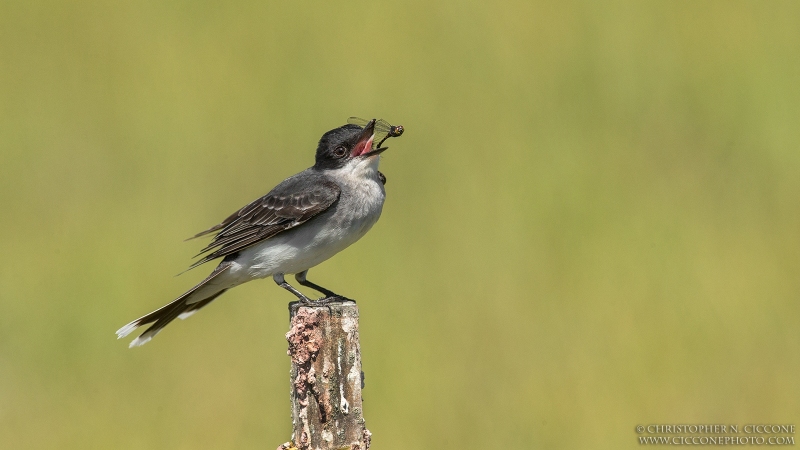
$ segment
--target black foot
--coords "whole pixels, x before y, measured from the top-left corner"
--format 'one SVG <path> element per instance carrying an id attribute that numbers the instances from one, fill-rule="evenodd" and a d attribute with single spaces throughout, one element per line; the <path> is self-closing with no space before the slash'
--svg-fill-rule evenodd
<path id="1" fill-rule="evenodd" d="M 313 300 L 309 298 L 304 296 L 305 297 L 300 298 L 299 297 L 297 302 L 301 304 L 302 305 L 310 305 L 315 303 L 315 300 Z"/>
<path id="2" fill-rule="evenodd" d="M 303 286 L 305 286 L 315 290 L 323 294 L 325 297 L 317 300 L 317 302 L 323 301 L 327 302 L 340 301 L 344 302 L 347 301 L 355 303 L 355 301 L 346 297 L 337 294 L 329 290 L 310 281 L 306 278 L 308 270 L 295 274 L 296 280 Z"/>
<path id="3" fill-rule="evenodd" d="M 333 295 L 335 296 L 330 297 L 326 297 L 332 299 L 335 301 L 345 302 L 349 302 L 356 303 L 356 301 L 352 299 L 336 294 Z"/>
<path id="4" fill-rule="evenodd" d="M 350 302 L 355 303 L 355 300 L 350 299 L 346 297 L 340 295 L 334 294 L 335 295 L 323 297 L 316 300 L 312 300 L 307 304 L 314 305 L 326 305 L 331 303 L 344 302 Z"/>

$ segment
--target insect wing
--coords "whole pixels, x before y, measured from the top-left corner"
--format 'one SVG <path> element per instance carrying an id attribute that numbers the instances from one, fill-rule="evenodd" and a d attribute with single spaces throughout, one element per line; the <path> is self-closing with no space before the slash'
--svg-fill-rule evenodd
<path id="1" fill-rule="evenodd" d="M 376 121 L 375 129 L 381 132 L 381 133 L 385 133 L 389 134 L 393 136 L 395 127 L 393 126 L 383 119 L 380 119 Z"/>
<path id="2" fill-rule="evenodd" d="M 364 127 L 368 124 L 369 120 L 367 120 L 357 117 L 350 117 L 347 121 L 348 124 L 352 124 L 357 125 L 363 128 Z"/>
<path id="3" fill-rule="evenodd" d="M 396 128 L 383 119 L 378 119 L 375 124 L 374 129 L 376 133 L 380 133 L 393 134 L 392 131 Z M 369 121 L 361 118 L 355 117 L 350 117 L 347 123 L 357 125 L 363 128 L 369 123 Z"/>

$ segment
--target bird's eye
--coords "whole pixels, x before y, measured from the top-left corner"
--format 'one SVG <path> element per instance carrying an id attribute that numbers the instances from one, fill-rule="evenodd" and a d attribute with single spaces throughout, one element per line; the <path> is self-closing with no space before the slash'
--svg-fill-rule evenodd
<path id="1" fill-rule="evenodd" d="M 333 153 L 335 157 L 339 158 L 343 157 L 346 153 L 346 148 L 343 146 L 338 146 L 334 149 Z"/>

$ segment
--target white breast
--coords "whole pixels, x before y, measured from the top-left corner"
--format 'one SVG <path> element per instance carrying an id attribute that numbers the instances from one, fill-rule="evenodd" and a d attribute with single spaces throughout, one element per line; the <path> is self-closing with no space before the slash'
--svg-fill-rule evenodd
<path id="1" fill-rule="evenodd" d="M 360 239 L 379 219 L 385 198 L 384 188 L 377 175 L 379 155 L 365 160 L 362 160 L 331 173 L 331 177 L 341 188 L 340 199 L 330 209 L 296 228 L 283 232 L 261 243 L 242 251 L 231 271 L 241 280 L 271 276 L 276 273 L 291 274 L 301 272 L 321 263 Z"/>

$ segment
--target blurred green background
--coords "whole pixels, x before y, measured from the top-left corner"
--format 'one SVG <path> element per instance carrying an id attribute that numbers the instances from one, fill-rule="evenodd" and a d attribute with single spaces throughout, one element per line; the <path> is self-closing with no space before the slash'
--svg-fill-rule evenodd
<path id="1" fill-rule="evenodd" d="M 0 274 L 0 448 L 234 449 L 275 448 L 290 437 L 286 293 L 267 279 L 237 288 L 191 319 L 173 324 L 146 347 L 130 350 L 113 335 L 118 327 L 174 298 L 207 274 L 210 265 L 175 278 L 203 244 L 181 240 L 221 220 L 286 177 L 312 164 L 317 139 L 352 115 L 384 118 L 408 129 L 383 158 L 388 196 L 382 219 L 361 242 L 311 272 L 311 279 L 360 300 L 366 417 L 375 449 L 558 448 L 638 448 L 635 425 L 655 423 L 800 423 L 800 201 L 800 5 L 795 2 L 379 2 L 13 1 L 0 2 L 0 247 L 6 259 Z"/>

